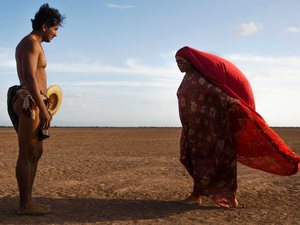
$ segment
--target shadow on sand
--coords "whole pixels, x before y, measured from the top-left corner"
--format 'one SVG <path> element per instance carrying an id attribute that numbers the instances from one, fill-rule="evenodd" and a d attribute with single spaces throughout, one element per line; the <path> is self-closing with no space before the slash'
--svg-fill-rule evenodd
<path id="1" fill-rule="evenodd" d="M 196 209 L 205 211 L 207 210 L 216 209 L 216 207 L 184 205 L 178 202 L 174 201 L 150 200 L 111 199 L 74 198 L 62 199 L 36 198 L 37 203 L 38 202 L 50 204 L 52 207 L 53 213 L 45 216 L 20 216 L 16 214 L 16 208 L 19 200 L 15 197 L 5 197 L 0 199 L 0 224 L 39 224 L 58 223 L 60 224 L 66 222 L 88 223 L 120 221 L 125 221 L 132 220 L 130 221 L 166 218 L 166 217 L 179 214 Z"/>

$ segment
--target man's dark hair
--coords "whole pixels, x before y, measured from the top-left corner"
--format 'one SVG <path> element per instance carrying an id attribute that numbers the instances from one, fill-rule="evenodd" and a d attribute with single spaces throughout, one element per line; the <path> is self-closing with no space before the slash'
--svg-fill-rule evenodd
<path id="1" fill-rule="evenodd" d="M 61 15 L 58 10 L 54 8 L 50 8 L 48 4 L 43 4 L 39 9 L 39 10 L 35 15 L 34 19 L 31 19 L 32 25 L 33 30 L 39 30 L 41 29 L 43 24 L 45 24 L 49 27 L 55 26 L 57 25 L 61 26 L 65 18 L 65 16 Z"/>

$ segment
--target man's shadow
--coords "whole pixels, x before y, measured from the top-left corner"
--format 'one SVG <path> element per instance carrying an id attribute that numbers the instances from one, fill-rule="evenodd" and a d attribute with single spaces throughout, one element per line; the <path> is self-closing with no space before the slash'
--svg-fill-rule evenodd
<path id="1" fill-rule="evenodd" d="M 216 207 L 191 205 L 186 205 L 176 201 L 150 200 L 118 199 L 107 199 L 85 198 L 52 199 L 46 198 L 36 198 L 37 202 L 45 203 L 51 205 L 53 213 L 45 216 L 20 216 L 16 214 L 16 211 L 18 203 L 18 198 L 14 197 L 5 197 L 0 199 L 0 224 L 39 224 L 73 222 L 91 223 L 113 221 L 123 221 L 132 220 L 132 221 L 148 219 L 157 219 L 179 214 L 196 209 L 205 211 L 207 210 L 216 209 Z"/>

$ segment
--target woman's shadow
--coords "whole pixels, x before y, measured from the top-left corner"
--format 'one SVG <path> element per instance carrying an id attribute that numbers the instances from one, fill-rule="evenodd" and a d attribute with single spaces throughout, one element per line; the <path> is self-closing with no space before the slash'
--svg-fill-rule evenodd
<path id="1" fill-rule="evenodd" d="M 73 222 L 91 223 L 113 221 L 123 221 L 132 220 L 132 221 L 163 218 L 193 210 L 207 210 L 216 209 L 216 207 L 201 206 L 193 205 L 184 205 L 177 201 L 149 200 L 113 199 L 80 198 L 55 199 L 43 198 L 36 198 L 38 202 L 49 204 L 52 206 L 53 213 L 45 216 L 20 216 L 16 214 L 16 210 L 18 203 L 18 198 L 14 197 L 5 197 L 0 199 L 0 224 L 39 224 Z"/>

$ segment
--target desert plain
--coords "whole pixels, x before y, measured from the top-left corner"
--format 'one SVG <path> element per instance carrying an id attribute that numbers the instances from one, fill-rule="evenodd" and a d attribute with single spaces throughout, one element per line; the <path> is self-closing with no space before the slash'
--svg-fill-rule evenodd
<path id="1" fill-rule="evenodd" d="M 126 225 L 133 224 L 175 224 L 190 225 L 199 224 L 224 225 L 245 225 L 268 224 L 293 225 L 300 224 L 300 173 L 289 177 L 277 176 L 243 166 L 238 163 L 238 189 L 237 198 L 244 208 L 234 209 L 222 209 L 215 207 L 210 199 L 204 198 L 202 206 L 189 206 L 181 204 L 181 200 L 188 196 L 192 189 L 192 181 L 179 161 L 179 146 L 180 128 L 50 128 L 51 137 L 44 142 L 44 153 L 40 162 L 34 188 L 34 196 L 36 201 L 52 205 L 53 213 L 45 216 L 22 216 L 15 214 L 18 207 L 18 191 L 15 176 L 15 164 L 18 153 L 18 147 L 16 132 L 11 128 L 0 128 L 0 224 L 122 224 Z M 273 128 L 296 154 L 300 154 L 300 128 Z"/>

